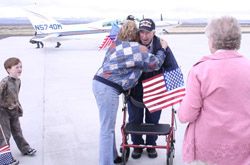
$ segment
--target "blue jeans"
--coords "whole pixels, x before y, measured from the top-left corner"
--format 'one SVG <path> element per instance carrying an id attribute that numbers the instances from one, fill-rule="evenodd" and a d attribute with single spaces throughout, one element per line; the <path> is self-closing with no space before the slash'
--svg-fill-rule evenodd
<path id="1" fill-rule="evenodd" d="M 116 147 L 115 138 L 115 126 L 117 113 L 119 102 L 119 92 L 114 88 L 104 84 L 101 82 L 94 80 L 93 79 L 92 87 L 99 111 L 100 128 L 99 141 L 99 165 L 112 165 L 114 164 L 114 160 L 117 156 L 118 155 Z"/>
<path id="2" fill-rule="evenodd" d="M 158 124 L 160 119 L 161 111 L 157 111 L 153 113 L 150 113 L 146 108 L 144 111 L 144 108 L 139 108 L 137 107 L 129 101 L 128 102 L 128 106 L 129 122 L 132 123 L 140 124 L 143 123 L 144 113 L 145 111 L 145 123 L 149 123 Z M 131 134 L 131 139 L 133 143 L 133 144 L 137 145 L 141 144 L 152 145 L 156 145 L 157 135 L 147 135 L 146 138 L 146 144 L 144 141 L 142 137 L 142 135 Z"/>

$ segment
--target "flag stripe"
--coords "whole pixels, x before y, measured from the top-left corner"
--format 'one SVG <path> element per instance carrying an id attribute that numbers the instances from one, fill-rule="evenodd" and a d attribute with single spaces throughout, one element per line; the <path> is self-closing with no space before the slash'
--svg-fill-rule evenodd
<path id="1" fill-rule="evenodd" d="M 0 153 L 2 154 L 10 151 L 10 149 L 8 145 L 6 145 L 0 148 Z"/>
<path id="2" fill-rule="evenodd" d="M 107 46 L 111 44 L 111 41 L 109 39 L 105 41 L 105 44 L 104 42 L 101 48 L 102 49 L 106 48 Z"/>
<path id="3" fill-rule="evenodd" d="M 164 92 L 166 91 L 164 82 L 160 82 L 158 86 L 150 87 L 148 87 L 147 90 L 146 88 L 144 93 L 145 95 L 146 96 L 159 93 Z"/>
<path id="4" fill-rule="evenodd" d="M 178 98 L 182 98 L 185 94 L 186 93 L 179 93 L 175 95 L 174 95 L 163 97 L 156 99 L 155 99 L 150 102 L 144 104 L 149 108 L 153 107 L 151 106 L 156 106 L 165 104 L 165 102 L 169 102 L 173 100 Z"/>
<path id="5" fill-rule="evenodd" d="M 166 93 L 166 89 L 164 88 L 162 88 L 158 90 L 150 93 L 148 93 L 145 95 L 144 96 L 145 100 L 146 99 L 149 97 L 158 95 L 165 94 Z"/>
<path id="6" fill-rule="evenodd" d="M 112 44 L 113 40 L 109 37 L 111 36 L 106 36 L 106 37 L 101 45 L 100 47 L 99 45 L 99 50 L 103 49 Z"/>
<path id="7" fill-rule="evenodd" d="M 146 87 L 151 84 L 157 81 L 157 82 L 163 80 L 162 74 L 159 74 L 151 78 L 145 79 L 147 80 L 142 81 L 143 83 L 143 87 Z"/>
<path id="8" fill-rule="evenodd" d="M 102 49 L 106 47 L 108 41 L 108 37 L 107 35 L 103 42 L 99 48 Z"/>
<path id="9" fill-rule="evenodd" d="M 163 80 L 161 80 L 159 81 L 153 82 L 153 83 L 146 86 L 144 86 L 145 90 L 145 92 L 149 92 L 153 90 L 154 89 L 161 88 L 159 87 L 165 86 L 165 84 Z"/>
<path id="10" fill-rule="evenodd" d="M 8 145 L 6 145 L 0 148 L 0 152 L 6 149 L 7 147 L 8 149 Z"/>
<path id="11" fill-rule="evenodd" d="M 161 107 L 156 108 L 158 107 L 151 108 L 149 109 L 150 113 L 151 113 L 164 109 L 174 105 L 181 102 L 182 100 L 182 98 L 178 99 L 180 100 L 173 101 Z"/>
<path id="12" fill-rule="evenodd" d="M 170 92 L 163 92 L 159 94 L 155 95 L 151 95 L 151 96 L 144 97 L 144 102 L 145 104 L 151 101 L 154 101 L 164 97 L 171 97 L 173 95 L 180 93 L 185 93 L 185 89 L 181 88 L 179 88 L 175 90 Z"/>

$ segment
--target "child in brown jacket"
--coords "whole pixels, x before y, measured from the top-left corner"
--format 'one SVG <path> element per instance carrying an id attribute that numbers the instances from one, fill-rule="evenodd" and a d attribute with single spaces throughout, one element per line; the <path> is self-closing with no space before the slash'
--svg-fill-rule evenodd
<path id="1" fill-rule="evenodd" d="M 12 57 L 13 58 L 9 58 L 4 62 L 4 66 L 8 74 L 8 76 L 2 79 L 0 83 L 0 124 L 2 125 L 3 131 L 6 137 L 7 142 L 9 145 L 9 141 L 12 133 L 13 138 L 22 154 L 25 155 L 33 156 L 36 152 L 36 150 L 30 147 L 30 146 L 23 136 L 21 127 L 19 119 L 23 114 L 23 111 L 18 96 L 21 84 L 21 80 L 19 78 L 22 72 L 22 64 L 20 60 L 18 58 Z M 3 137 L 0 136 L 0 146 L 3 146 L 5 142 Z"/>

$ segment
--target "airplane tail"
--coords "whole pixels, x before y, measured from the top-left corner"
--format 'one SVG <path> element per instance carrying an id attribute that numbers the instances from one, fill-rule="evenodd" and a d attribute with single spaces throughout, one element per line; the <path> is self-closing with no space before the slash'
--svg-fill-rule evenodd
<path id="1" fill-rule="evenodd" d="M 117 23 L 113 23 L 112 26 L 111 30 L 109 34 L 110 35 L 107 35 L 104 39 L 102 43 L 99 47 L 99 51 L 100 50 L 104 49 L 112 44 L 112 43 L 116 38 L 119 32 L 120 28 Z"/>
<path id="2" fill-rule="evenodd" d="M 63 24 L 59 23 L 59 22 L 52 18 L 50 18 L 40 14 L 27 9 L 25 9 L 27 16 L 33 27 L 36 32 L 36 34 L 44 34 L 60 32 L 63 30 Z"/>

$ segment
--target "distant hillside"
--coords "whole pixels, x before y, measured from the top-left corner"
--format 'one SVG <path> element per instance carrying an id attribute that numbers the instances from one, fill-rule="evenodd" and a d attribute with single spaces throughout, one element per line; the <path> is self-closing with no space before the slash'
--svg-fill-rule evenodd
<path id="1" fill-rule="evenodd" d="M 198 26 L 204 26 L 208 23 L 208 19 L 204 18 L 194 18 L 190 19 L 187 19 L 181 20 L 182 25 L 185 26 L 195 26 L 193 25 Z M 250 20 L 238 20 L 241 25 L 244 26 L 249 26 L 250 24 Z"/>

